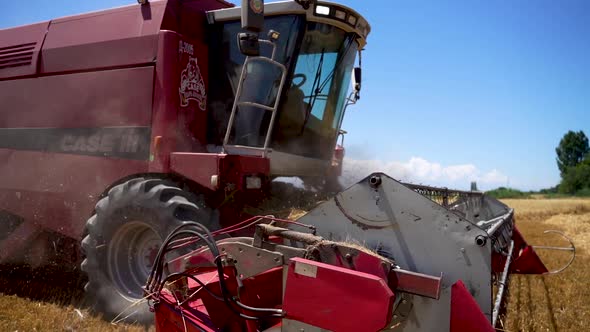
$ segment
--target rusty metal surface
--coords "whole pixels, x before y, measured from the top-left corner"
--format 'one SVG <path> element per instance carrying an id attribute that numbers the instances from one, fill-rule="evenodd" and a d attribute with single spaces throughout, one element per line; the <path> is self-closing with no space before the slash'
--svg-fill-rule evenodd
<path id="1" fill-rule="evenodd" d="M 267 239 L 270 236 L 279 236 L 283 238 L 307 244 L 315 244 L 323 240 L 323 238 L 312 234 L 299 232 L 284 228 L 276 227 L 271 225 L 263 224 L 257 225 L 254 240 L 254 246 L 261 246 L 262 241 Z"/>

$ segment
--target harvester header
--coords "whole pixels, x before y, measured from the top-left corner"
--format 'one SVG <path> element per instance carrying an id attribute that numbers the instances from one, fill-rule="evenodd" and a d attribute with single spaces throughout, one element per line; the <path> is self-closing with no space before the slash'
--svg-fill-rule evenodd
<path id="1" fill-rule="evenodd" d="M 470 192 L 401 183 L 382 173 L 374 173 L 293 221 L 266 216 L 253 217 L 231 227 L 210 233 L 199 224 L 191 224 L 172 234 L 161 249 L 146 288 L 156 315 L 156 326 L 161 331 L 183 331 L 182 318 L 189 321 L 187 331 L 211 328 L 232 331 L 490 331 L 501 325 L 500 317 L 504 313 L 507 282 L 510 274 L 545 274 L 549 272 L 531 246 L 527 244 L 515 225 L 513 210 L 499 201 L 480 192 Z M 162 258 L 167 252 L 196 245 L 196 250 L 167 262 Z M 222 237 L 245 229 L 252 228 L 251 237 Z M 189 230 L 198 236 L 182 236 Z"/>

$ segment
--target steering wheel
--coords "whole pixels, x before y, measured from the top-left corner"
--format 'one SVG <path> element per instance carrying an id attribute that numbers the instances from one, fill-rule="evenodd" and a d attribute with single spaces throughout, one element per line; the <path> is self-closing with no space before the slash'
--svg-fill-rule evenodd
<path id="1" fill-rule="evenodd" d="M 307 79 L 306 75 L 301 73 L 300 73 L 293 75 L 292 81 L 293 86 L 299 88 L 303 85 L 304 85 Z M 293 82 L 297 79 L 301 79 L 301 82 L 297 83 Z"/>

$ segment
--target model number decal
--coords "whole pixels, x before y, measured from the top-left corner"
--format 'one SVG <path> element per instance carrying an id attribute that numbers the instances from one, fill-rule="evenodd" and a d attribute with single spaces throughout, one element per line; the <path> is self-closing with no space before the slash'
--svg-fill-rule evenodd
<path id="1" fill-rule="evenodd" d="M 185 53 L 191 55 L 191 56 L 194 55 L 194 48 L 193 44 L 188 43 L 181 40 L 179 43 L 179 52 L 180 54 Z"/>

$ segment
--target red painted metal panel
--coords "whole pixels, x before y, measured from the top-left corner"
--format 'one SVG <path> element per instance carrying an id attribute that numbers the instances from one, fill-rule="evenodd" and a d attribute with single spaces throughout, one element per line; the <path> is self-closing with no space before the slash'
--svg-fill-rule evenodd
<path id="1" fill-rule="evenodd" d="M 510 266 L 510 273 L 525 274 L 540 274 L 547 273 L 548 270 L 542 261 L 535 252 L 532 246 L 528 245 L 528 244 L 516 226 L 514 226 L 512 240 L 514 241 L 513 260 Z M 503 271 L 506 260 L 505 256 L 495 252 L 492 253 L 492 268 L 494 272 L 499 273 Z"/>
<path id="2" fill-rule="evenodd" d="M 265 158 L 250 156 L 245 156 L 205 153 L 171 153 L 170 170 L 194 181 L 204 187 L 214 190 L 220 189 L 226 183 L 233 183 L 237 187 L 234 189 L 246 189 L 243 182 L 245 175 L 257 175 L 264 176 L 268 175 L 270 168 L 269 160 Z M 218 175 L 218 186 L 212 185 L 211 180 L 212 175 Z"/>
<path id="3" fill-rule="evenodd" d="M 123 126 L 128 125 L 149 126 L 151 121 L 153 74 L 153 67 L 134 68 L 53 76 L 5 81 L 0 81 L 0 128 L 39 127 L 47 127 L 92 128 L 110 126 Z"/>
<path id="4" fill-rule="evenodd" d="M 269 174 L 270 170 L 270 164 L 269 159 L 260 157 L 252 156 L 228 155 L 224 158 L 224 162 L 228 163 L 228 165 L 224 165 L 224 169 L 229 169 L 236 168 L 243 174 Z"/>
<path id="5" fill-rule="evenodd" d="M 168 291 L 164 291 L 160 297 L 161 302 L 156 308 L 156 325 L 157 331 L 185 331 L 183 325 L 178 325 L 184 315 L 187 331 L 191 331 L 194 326 L 202 327 L 207 331 L 211 329 L 217 331 L 245 331 L 244 327 L 249 322 L 237 316 L 235 312 L 229 309 L 225 302 L 214 299 L 205 291 L 200 291 L 194 296 L 181 308 L 175 305 L 176 301 Z M 282 300 L 282 268 L 278 267 L 243 280 L 239 293 L 240 302 L 249 306 L 261 308 L 280 308 Z M 193 275 L 207 285 L 208 289 L 221 296 L 217 270 L 210 270 Z M 233 268 L 225 268 L 225 280 L 229 293 L 233 295 L 238 295 L 236 278 Z M 280 323 L 280 318 L 266 318 L 260 320 L 260 326 L 253 322 L 253 331 L 265 329 L 261 326 L 272 326 Z M 190 293 L 200 289 L 200 285 L 189 278 L 187 282 Z M 260 313 L 239 309 L 241 313 L 260 317 Z"/>
<path id="6" fill-rule="evenodd" d="M 236 315 L 227 305 L 224 301 L 220 301 L 214 298 L 207 292 L 201 292 L 200 296 L 208 314 L 215 327 L 222 331 L 233 332 L 241 332 L 245 330 L 242 327 L 244 320 Z M 197 277 L 219 296 L 221 296 L 221 292 L 218 279 L 217 277 L 212 277 L 218 272 L 216 271 L 209 274 L 207 273 L 199 274 Z M 237 296 L 237 280 L 233 268 L 224 268 L 225 283 L 230 293 Z M 193 308 L 199 304 L 194 302 L 189 305 Z"/>
<path id="7" fill-rule="evenodd" d="M 174 96 L 177 100 L 178 112 L 179 133 L 184 133 L 180 140 L 189 151 L 206 151 L 207 115 L 208 77 L 208 47 L 205 39 L 190 39 L 182 36 L 177 44 L 178 52 L 174 54 L 178 60 L 177 78 L 174 87 L 175 87 Z M 198 26 L 205 25 L 203 14 L 194 19 L 194 24 Z"/>
<path id="8" fill-rule="evenodd" d="M 179 98 L 178 91 L 179 78 L 178 73 L 178 52 L 179 38 L 177 33 L 163 30 L 160 34 L 158 44 L 158 59 L 156 66 L 154 81 L 153 106 L 153 116 L 152 137 L 160 137 L 158 146 L 156 150 L 155 141 L 152 141 L 152 150 L 154 154 L 150 164 L 150 171 L 155 172 L 168 172 L 170 169 L 170 153 L 178 151 L 177 142 L 179 136 L 177 132 L 178 120 L 178 103 Z"/>
<path id="9" fill-rule="evenodd" d="M 171 171 L 182 175 L 187 178 L 192 180 L 204 187 L 208 188 L 215 191 L 217 188 L 211 184 L 211 176 L 219 174 L 220 165 L 219 167 L 221 155 L 204 153 L 172 153 L 171 158 L 170 167 Z"/>
<path id="10" fill-rule="evenodd" d="M 156 331 L 161 332 L 212 332 L 221 330 L 214 327 L 208 318 L 206 310 L 201 300 L 192 301 L 191 306 L 191 310 L 183 310 L 182 315 L 178 310 L 177 302 L 171 293 L 167 291 L 163 291 L 161 295 L 161 302 L 155 307 L 155 323 Z"/>
<path id="11" fill-rule="evenodd" d="M 207 112 L 206 108 L 207 84 L 208 49 L 205 40 L 189 39 L 171 31 L 161 31 L 159 39 L 159 50 L 155 76 L 153 108 L 154 106 L 152 133 L 153 137 L 161 137 L 157 149 L 152 141 L 152 150 L 157 150 L 150 165 L 150 170 L 156 172 L 168 172 L 170 165 L 170 152 L 206 152 L 206 138 Z M 203 18 L 199 21 L 190 22 L 197 27 L 202 26 Z"/>
<path id="12" fill-rule="evenodd" d="M 435 299 L 439 299 L 441 290 L 441 281 L 442 277 L 437 277 L 399 269 L 395 269 L 390 272 L 390 285 L 394 289 L 406 292 Z"/>
<path id="13" fill-rule="evenodd" d="M 543 274 L 549 272 L 545 265 L 535 252 L 532 246 L 527 246 L 522 250 L 520 254 L 513 262 L 510 267 L 511 273 L 524 274 Z"/>
<path id="14" fill-rule="evenodd" d="M 34 50 L 30 66 L 17 69 L 0 69 L 0 78 L 18 75 L 41 75 L 36 78 L 0 81 L 0 130 L 5 129 L 2 137 L 11 139 L 10 149 L 0 148 L 0 208 L 24 217 L 28 226 L 57 232 L 75 238 L 79 237 L 99 195 L 114 182 L 130 175 L 149 171 L 169 172 L 169 154 L 174 151 L 204 152 L 206 132 L 206 94 L 208 53 L 204 29 L 204 11 L 232 6 L 224 1 L 212 0 L 186 1 L 154 1 L 142 6 L 135 4 L 130 6 L 69 17 L 23 27 L 0 31 L 0 63 L 5 52 L 22 51 Z M 61 144 L 55 137 L 61 127 L 76 130 L 99 129 L 106 127 L 140 127 L 148 134 L 153 123 L 151 140 L 161 153 L 150 165 L 147 161 L 63 154 L 42 144 L 32 144 L 39 130 Z M 203 84 L 186 89 L 188 104 L 181 107 L 182 96 L 180 89 L 184 73 L 189 83 L 200 83 L 189 69 L 191 62 L 198 63 Z M 96 136 L 70 140 L 86 146 L 67 153 L 95 152 Z M 164 15 L 168 25 L 179 32 L 163 31 Z M 181 40 L 192 47 L 179 48 Z M 179 51 L 193 49 L 192 55 Z M 24 143 L 14 140 L 20 134 Z M 209 177 L 202 183 L 211 183 Z"/>
<path id="15" fill-rule="evenodd" d="M 51 22 L 42 52 L 41 65 L 41 72 L 45 74 L 59 72 L 86 70 L 118 66 L 126 66 L 154 62 L 156 58 L 158 35 L 166 6 L 166 1 L 162 1 L 143 6 L 137 4 L 114 9 L 56 19 Z"/>
<path id="16" fill-rule="evenodd" d="M 287 314 L 287 318 L 306 323 L 317 327 L 334 331 L 377 331 L 383 329 L 390 320 L 395 296 L 383 279 L 373 275 L 304 259 L 298 258 L 292 258 L 290 263 L 287 277 L 283 308 Z M 297 272 L 299 263 L 302 267 L 302 272 Z"/>
<path id="17" fill-rule="evenodd" d="M 160 29 L 165 30 L 175 31 L 187 38 L 194 39 L 206 39 L 206 32 L 202 25 L 194 24 L 195 20 L 201 21 L 204 12 L 219 9 L 234 7 L 234 5 L 228 2 L 221 0 L 185 0 L 181 1 L 173 0 L 168 0 L 168 8 Z"/>
<path id="18" fill-rule="evenodd" d="M 18 255 L 23 253 L 24 251 L 21 250 L 22 247 L 27 246 L 31 244 L 31 240 L 33 240 L 40 230 L 31 223 L 24 222 L 7 237 L 7 238 L 0 242 L 0 264 L 10 260 L 12 261 L 19 258 Z"/>
<path id="19" fill-rule="evenodd" d="M 534 250 L 532 246 L 528 245 L 524 238 L 515 226 L 513 230 L 514 252 L 515 257 L 510 267 L 511 273 L 526 274 L 541 274 L 549 272 L 548 270 Z"/>
<path id="20" fill-rule="evenodd" d="M 7 210 L 14 214 L 22 216 L 26 222 L 32 223 L 41 228 L 54 231 L 73 238 L 80 238 L 86 221 L 90 217 L 100 194 L 110 185 L 120 179 L 132 174 L 143 173 L 147 172 L 147 161 L 116 159 L 76 155 L 0 149 L 0 210 Z"/>
<path id="21" fill-rule="evenodd" d="M 38 58 L 49 25 L 49 21 L 35 24 L 8 29 L 0 30 L 0 79 L 4 79 L 13 77 L 36 75 L 37 71 Z"/>
<path id="22" fill-rule="evenodd" d="M 494 329 L 486 317 L 482 312 L 480 308 L 461 280 L 460 280 L 451 286 L 451 309 L 450 332 L 493 332 Z"/>

